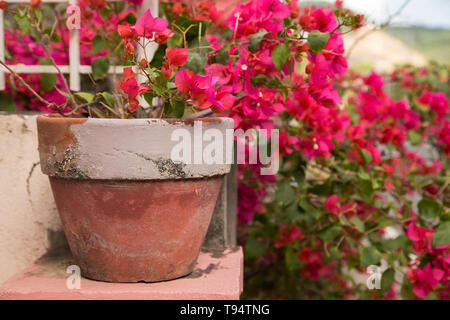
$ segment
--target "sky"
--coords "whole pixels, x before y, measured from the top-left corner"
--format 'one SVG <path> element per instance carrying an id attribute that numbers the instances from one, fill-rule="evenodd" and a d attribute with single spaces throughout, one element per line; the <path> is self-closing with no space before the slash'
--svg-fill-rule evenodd
<path id="1" fill-rule="evenodd" d="M 391 25 L 417 25 L 430 27 L 445 28 L 450 29 L 450 0 L 410 0 L 399 16 L 392 20 Z M 348 7 L 354 10 L 365 14 L 368 19 L 380 23 L 385 22 L 388 17 L 396 12 L 403 4 L 406 0 L 344 0 L 344 6 Z M 328 2 L 335 2 L 332 0 L 328 0 Z M 298 1 L 301 5 L 302 0 Z"/>

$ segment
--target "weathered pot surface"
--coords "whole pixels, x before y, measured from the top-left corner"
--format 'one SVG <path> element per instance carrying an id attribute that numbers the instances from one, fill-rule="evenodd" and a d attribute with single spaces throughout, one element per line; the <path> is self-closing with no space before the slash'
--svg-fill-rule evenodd
<path id="1" fill-rule="evenodd" d="M 220 188 L 223 174 L 229 172 L 230 164 L 212 164 L 208 165 L 172 162 L 170 158 L 170 150 L 176 142 L 170 141 L 170 134 L 177 128 L 184 128 L 194 134 L 194 121 L 149 119 L 101 119 L 67 118 L 41 115 L 37 118 L 41 169 L 49 177 L 54 197 L 72 253 L 84 277 L 111 282 L 153 282 L 173 279 L 186 275 L 192 271 L 208 228 Z M 201 119 L 204 128 L 216 128 L 223 132 L 233 128 L 233 120 L 226 118 Z M 224 151 L 224 158 L 227 152 L 232 152 L 231 148 Z"/>

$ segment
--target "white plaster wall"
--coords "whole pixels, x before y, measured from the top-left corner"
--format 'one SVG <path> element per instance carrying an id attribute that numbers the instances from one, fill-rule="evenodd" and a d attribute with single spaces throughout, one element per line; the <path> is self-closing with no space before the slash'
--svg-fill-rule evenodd
<path id="1" fill-rule="evenodd" d="M 43 175 L 38 164 L 39 159 L 37 147 L 36 120 L 36 115 L 22 115 L 0 114 L 0 285 L 14 274 L 25 268 L 32 262 L 44 254 L 51 245 L 64 241 L 61 224 L 56 209 L 47 176 Z M 30 173 L 34 165 L 34 170 Z"/>

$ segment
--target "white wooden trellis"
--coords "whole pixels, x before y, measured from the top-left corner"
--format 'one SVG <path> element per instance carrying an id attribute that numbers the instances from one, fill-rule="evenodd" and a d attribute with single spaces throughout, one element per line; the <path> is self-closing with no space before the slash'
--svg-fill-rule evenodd
<path id="1" fill-rule="evenodd" d="M 70 90 L 75 91 L 80 91 L 80 74 L 88 74 L 92 72 L 91 65 L 80 65 L 80 58 L 79 30 L 77 29 L 70 30 L 69 55 L 69 65 L 57 65 L 62 74 L 69 74 L 70 78 Z M 52 65 L 32 65 L 16 64 L 7 66 L 17 73 L 58 73 L 58 70 Z M 153 16 L 158 16 L 159 4 L 159 0 L 144 0 L 138 10 L 139 16 L 150 8 Z M 5 61 L 4 16 L 3 10 L 0 10 L 0 60 Z M 4 67 L 0 65 L 0 91 L 5 90 L 5 74 L 9 71 Z M 157 44 L 153 43 L 146 47 L 146 54 L 150 60 L 157 48 Z M 77 0 L 43 0 L 43 2 L 50 3 L 66 3 L 76 5 Z M 118 74 L 123 73 L 124 66 L 111 66 L 108 73 L 113 74 Z M 7 3 L 29 3 L 31 0 L 6 0 Z M 144 56 L 143 50 L 139 50 L 139 55 Z M 122 1 L 120 0 L 105 0 L 109 2 Z"/>

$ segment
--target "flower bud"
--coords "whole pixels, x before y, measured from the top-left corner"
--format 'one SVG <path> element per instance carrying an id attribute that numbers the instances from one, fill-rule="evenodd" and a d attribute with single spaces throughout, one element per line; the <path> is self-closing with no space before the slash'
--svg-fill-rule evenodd
<path id="1" fill-rule="evenodd" d="M 148 63 L 148 62 L 144 57 L 140 62 L 139 64 L 140 68 L 144 69 L 145 68 L 147 67 Z"/>

